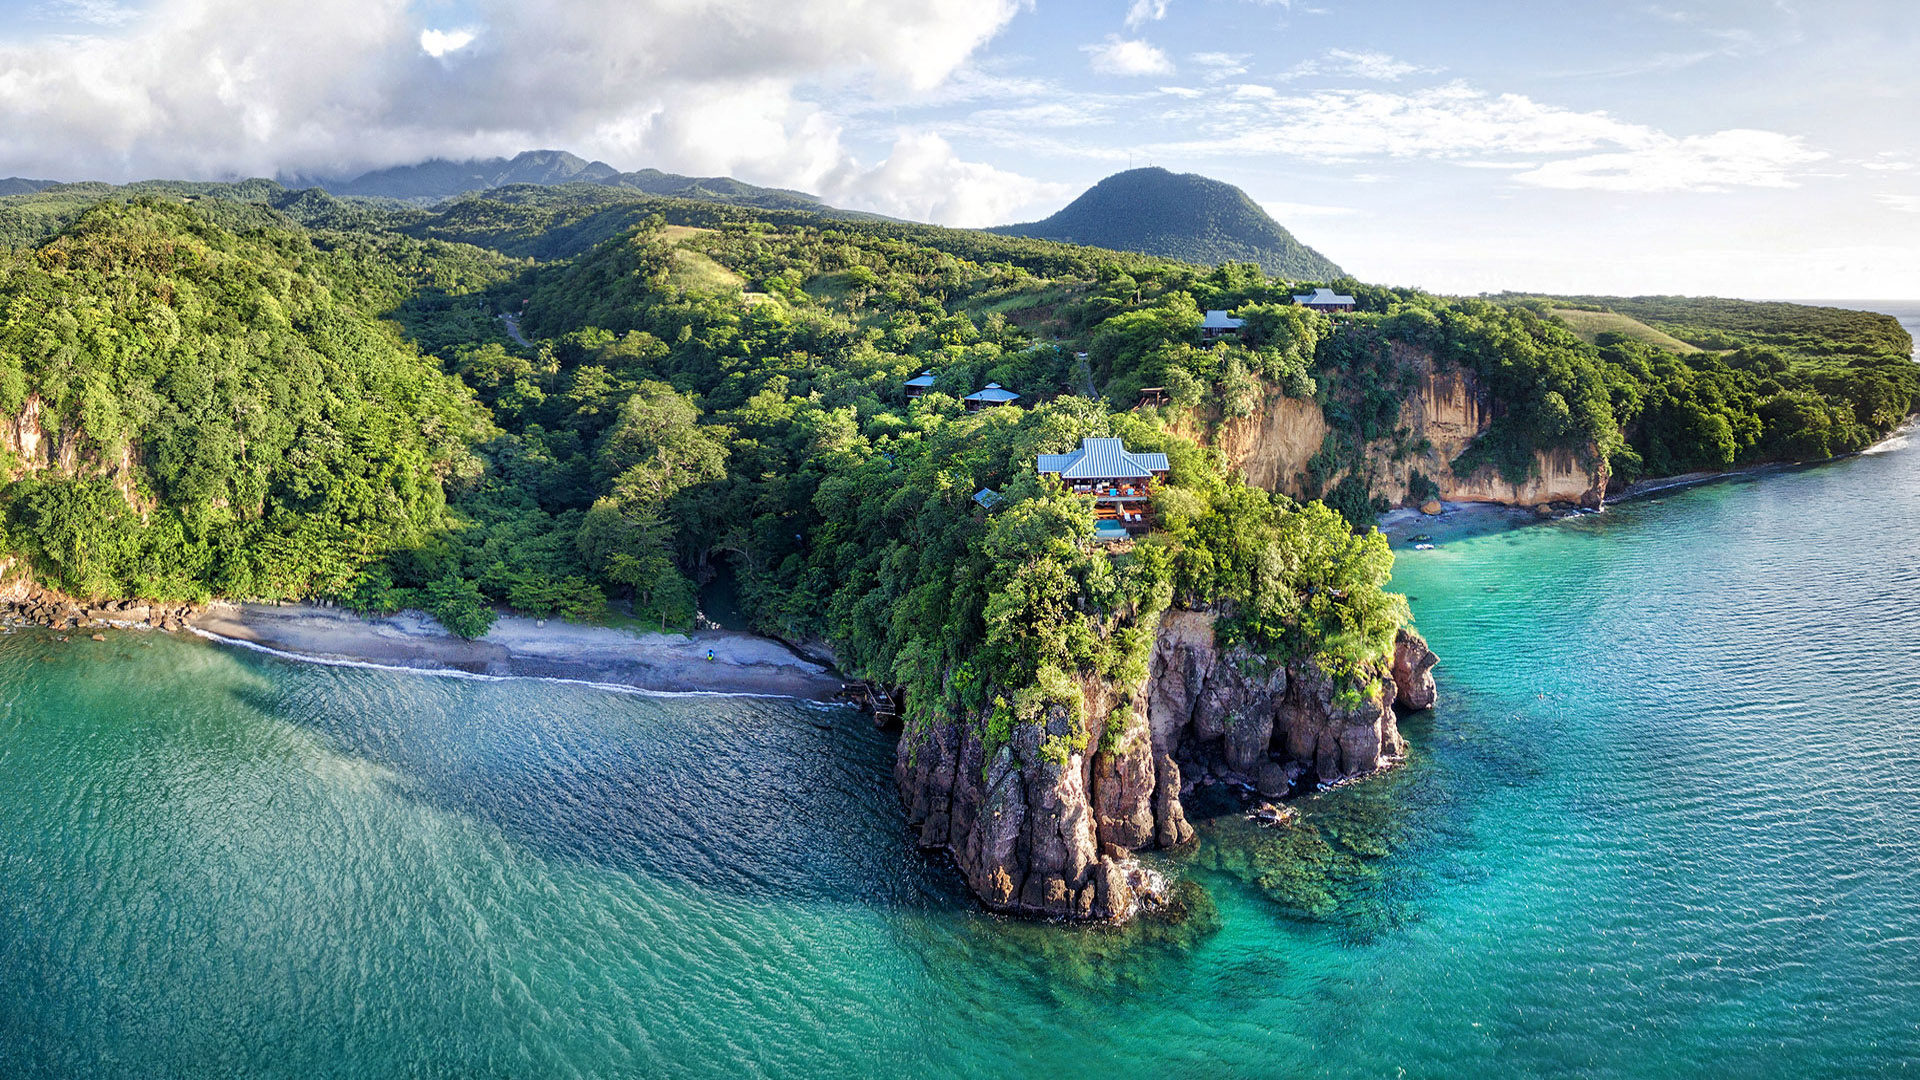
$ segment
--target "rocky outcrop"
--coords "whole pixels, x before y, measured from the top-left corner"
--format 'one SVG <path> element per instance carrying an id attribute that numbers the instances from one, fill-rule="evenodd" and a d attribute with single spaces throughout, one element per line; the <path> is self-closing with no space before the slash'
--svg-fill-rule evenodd
<path id="1" fill-rule="evenodd" d="M 1400 710 L 1409 712 L 1429 709 L 1434 705 L 1437 696 L 1436 683 L 1431 671 L 1438 660 L 1421 635 L 1408 628 L 1402 628 L 1397 634 L 1392 670 L 1392 676 L 1396 689 L 1395 706 Z"/>
<path id="2" fill-rule="evenodd" d="M 1163 896 L 1164 884 L 1130 857 L 1132 851 L 1152 841 L 1150 817 L 1141 837 L 1137 809 L 1124 806 L 1125 779 L 1107 776 L 1108 783 L 1095 784 L 1095 761 L 1082 752 L 1070 755 L 1064 763 L 1048 760 L 1041 749 L 1047 736 L 1070 735 L 1072 724 L 1062 709 L 1042 723 L 1017 724 L 1009 741 L 988 755 L 982 741 L 986 726 L 978 717 L 906 730 L 899 743 L 894 773 L 922 847 L 949 850 L 971 889 L 995 910 L 1080 919 L 1127 919 L 1142 902 L 1153 903 Z M 1111 771 L 1117 762 L 1110 758 L 1101 765 Z"/>
<path id="3" fill-rule="evenodd" d="M 1307 783 L 1347 781 L 1391 765 L 1405 753 L 1393 705 L 1402 692 L 1398 679 L 1383 671 L 1355 681 L 1328 677 L 1310 659 L 1278 666 L 1242 648 L 1221 649 L 1212 613 L 1176 610 L 1162 616 L 1144 684 L 1121 688 L 1090 679 L 1081 684 L 1081 716 L 1058 704 L 1030 723 L 1016 723 L 1003 746 L 987 747 L 985 717 L 973 716 L 906 728 L 897 747 L 895 774 L 910 821 L 923 847 L 948 850 L 975 894 L 995 910 L 1068 918 L 1122 919 L 1165 898 L 1165 883 L 1132 858 L 1137 850 L 1182 846 L 1194 837 L 1181 799 L 1198 783 L 1231 783 L 1277 798 Z M 1431 652 L 1422 658 L 1405 646 L 1408 668 L 1424 677 L 1431 702 Z M 1061 755 L 1083 730 L 1096 745 Z"/>
<path id="4" fill-rule="evenodd" d="M 95 446 L 85 450 L 88 440 L 76 424 L 56 424 L 38 394 L 28 395 L 16 415 L 0 418 L 0 480 L 9 481 L 49 469 L 70 476 L 101 476 L 112 482 L 135 511 L 145 517 L 153 508 L 153 501 L 142 493 L 136 479 L 140 458 L 134 444 L 122 441 L 116 449 Z"/>
<path id="5" fill-rule="evenodd" d="M 42 401 L 38 395 L 29 395 L 16 415 L 0 422 L 0 451 L 12 455 L 13 470 L 17 473 L 43 468 L 47 465 L 46 436 L 41 423 Z"/>
<path id="6" fill-rule="evenodd" d="M 1560 449 L 1536 452 L 1532 474 L 1519 484 L 1509 482 L 1487 465 L 1464 477 L 1454 475 L 1452 464 L 1500 415 L 1500 408 L 1468 369 L 1439 369 L 1429 351 L 1395 342 L 1389 354 L 1394 367 L 1407 372 L 1415 387 L 1401 407 L 1395 426 L 1404 436 L 1366 446 L 1363 470 L 1372 479 L 1374 493 L 1397 505 L 1420 503 L 1435 495 L 1442 500 L 1528 506 L 1556 502 L 1598 507 L 1604 497 L 1610 476 L 1608 462 L 1595 452 Z M 1321 450 L 1329 429 L 1324 412 L 1312 401 L 1274 393 L 1249 417 L 1186 425 L 1182 432 L 1212 446 L 1253 485 L 1298 497 L 1306 495 L 1308 461 Z M 1415 491 L 1415 473 L 1436 485 L 1437 491 Z M 1322 490 L 1329 490 L 1347 474 L 1343 472 L 1324 477 Z"/>

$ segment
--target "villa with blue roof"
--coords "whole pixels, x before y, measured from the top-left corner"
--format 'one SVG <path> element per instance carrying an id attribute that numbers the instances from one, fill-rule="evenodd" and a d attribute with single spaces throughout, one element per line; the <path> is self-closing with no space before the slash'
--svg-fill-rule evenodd
<path id="1" fill-rule="evenodd" d="M 997 383 L 989 383 L 985 389 L 968 395 L 964 398 L 965 406 L 969 411 L 976 411 L 984 408 L 1006 406 L 1017 400 L 1021 395 L 1005 389 Z"/>
<path id="2" fill-rule="evenodd" d="M 906 398 L 911 400 L 922 396 L 931 390 L 937 381 L 935 374 L 930 370 L 926 370 L 919 375 L 906 381 L 904 385 Z"/>
<path id="3" fill-rule="evenodd" d="M 1293 299 L 1295 304 L 1317 311 L 1330 314 L 1352 312 L 1357 308 L 1355 298 L 1349 295 L 1339 294 L 1328 288 L 1318 287 L 1310 294 L 1295 295 Z"/>
<path id="4" fill-rule="evenodd" d="M 1152 486 L 1166 479 L 1171 469 L 1166 454 L 1129 452 L 1120 438 L 1085 438 L 1077 452 L 1039 455 L 1035 468 L 1039 474 L 1055 476 L 1071 493 L 1089 495 L 1095 499 L 1096 537 L 1102 539 L 1121 539 L 1150 528 Z"/>
<path id="5" fill-rule="evenodd" d="M 1205 312 L 1200 327 L 1201 337 L 1207 341 L 1239 334 L 1244 326 L 1244 320 L 1232 317 L 1226 310 L 1211 309 Z"/>

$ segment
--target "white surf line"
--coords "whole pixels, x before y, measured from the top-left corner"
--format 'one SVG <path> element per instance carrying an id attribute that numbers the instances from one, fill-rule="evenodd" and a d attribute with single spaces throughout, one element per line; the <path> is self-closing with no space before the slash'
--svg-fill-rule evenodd
<path id="1" fill-rule="evenodd" d="M 323 666 L 353 668 L 416 675 L 489 682 L 533 681 L 584 687 L 609 692 L 640 696 L 670 698 L 696 698 L 701 697 L 774 699 L 832 708 L 853 708 L 850 704 L 823 702 L 816 699 L 784 694 L 701 690 L 677 691 L 650 689 L 626 684 L 540 675 L 497 675 L 470 672 L 449 668 L 429 668 L 334 657 L 324 657 L 278 649 L 242 639 L 227 637 L 190 625 L 188 630 L 196 636 L 221 644 L 259 652 L 286 660 Z"/>
<path id="2" fill-rule="evenodd" d="M 1887 437 L 1860 452 L 1861 456 L 1876 455 L 1903 449 L 1908 445 L 1916 431 L 1920 431 L 1920 422 L 1910 418 L 1909 420 L 1896 427 Z"/>

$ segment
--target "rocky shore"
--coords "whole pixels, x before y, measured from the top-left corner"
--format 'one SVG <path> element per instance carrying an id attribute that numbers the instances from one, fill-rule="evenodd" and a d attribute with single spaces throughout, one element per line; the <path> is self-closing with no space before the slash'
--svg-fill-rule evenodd
<path id="1" fill-rule="evenodd" d="M 1166 884 L 1133 857 L 1139 850 L 1177 848 L 1194 838 L 1183 801 L 1200 784 L 1223 784 L 1274 799 L 1368 775 L 1401 761 L 1406 751 L 1395 712 L 1431 708 L 1436 696 L 1432 672 L 1436 659 L 1418 634 L 1402 632 L 1390 669 L 1374 673 L 1357 694 L 1338 686 L 1309 660 L 1279 666 L 1239 649 L 1220 649 L 1211 612 L 1175 611 L 1163 616 L 1144 685 L 1125 689 L 1093 680 L 1082 684 L 1082 717 L 1098 743 L 1059 762 L 1042 751 L 1049 738 L 1071 737 L 1076 724 L 1070 710 L 1057 705 L 1039 721 L 1015 725 L 1005 745 L 987 747 L 985 718 L 972 716 L 906 729 L 896 750 L 895 779 L 921 846 L 949 851 L 974 892 L 993 910 L 1063 918 L 1124 920 L 1165 900 Z"/>
<path id="2" fill-rule="evenodd" d="M 192 620 L 202 609 L 192 604 L 157 604 L 134 600 L 80 601 L 34 587 L 24 587 L 0 595 L 0 624 L 34 626 L 60 630 L 122 628 L 159 630 L 175 632 L 186 630 Z"/>

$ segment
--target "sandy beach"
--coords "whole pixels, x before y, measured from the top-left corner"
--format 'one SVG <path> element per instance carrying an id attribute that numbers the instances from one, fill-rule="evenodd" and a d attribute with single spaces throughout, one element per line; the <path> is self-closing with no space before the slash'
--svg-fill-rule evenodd
<path id="1" fill-rule="evenodd" d="M 664 692 L 711 692 L 831 700 L 838 694 L 843 680 L 825 666 L 802 658 L 782 643 L 750 634 L 730 631 L 699 631 L 692 634 L 645 634 L 618 629 L 503 615 L 484 638 L 468 642 L 451 634 L 426 615 L 411 610 L 385 617 L 362 617 L 343 610 L 307 605 L 222 604 L 216 604 L 190 621 L 195 630 L 217 638 L 263 647 L 298 658 L 430 670 L 451 670 L 492 676 L 561 678 Z"/>

